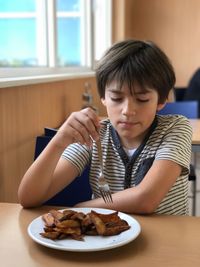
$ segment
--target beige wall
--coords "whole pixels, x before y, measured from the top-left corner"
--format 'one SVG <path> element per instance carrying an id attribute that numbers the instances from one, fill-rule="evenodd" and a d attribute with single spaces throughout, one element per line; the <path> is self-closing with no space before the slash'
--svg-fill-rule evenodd
<path id="1" fill-rule="evenodd" d="M 113 0 L 115 7 L 113 20 L 115 24 L 113 35 L 113 41 L 130 38 L 147 39 L 155 42 L 164 50 L 171 60 L 175 68 L 177 79 L 177 86 L 183 86 L 187 85 L 189 79 L 193 73 L 200 65 L 200 0 Z M 119 21 L 125 19 L 123 22 Z"/>

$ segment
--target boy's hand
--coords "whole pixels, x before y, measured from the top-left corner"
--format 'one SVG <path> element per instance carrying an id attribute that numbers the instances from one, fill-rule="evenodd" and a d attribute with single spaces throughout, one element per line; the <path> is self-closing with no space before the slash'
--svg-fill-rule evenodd
<path id="1" fill-rule="evenodd" d="M 58 132 L 58 135 L 62 136 L 65 140 L 66 144 L 74 143 L 76 142 L 87 145 L 87 146 L 91 146 L 92 142 L 92 139 L 96 140 L 99 138 L 99 134 L 100 124 L 98 116 L 92 108 L 86 108 L 80 111 L 71 113 L 71 114 L 68 118 L 60 128 Z"/>

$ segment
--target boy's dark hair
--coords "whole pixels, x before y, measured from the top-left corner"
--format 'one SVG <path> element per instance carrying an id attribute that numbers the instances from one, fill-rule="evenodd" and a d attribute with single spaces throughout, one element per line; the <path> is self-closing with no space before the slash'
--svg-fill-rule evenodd
<path id="1" fill-rule="evenodd" d="M 172 66 L 168 58 L 160 48 L 152 42 L 148 41 L 132 40 L 125 40 L 127 41 L 122 41 L 115 44 L 109 49 L 98 63 L 96 69 L 96 75 L 98 91 L 101 98 L 105 98 L 105 89 L 107 85 L 114 80 L 120 83 L 120 89 L 125 82 L 131 91 L 132 92 L 135 83 L 141 86 L 142 90 L 146 90 L 146 87 L 154 89 L 158 92 L 159 98 L 159 103 L 164 103 L 168 96 L 169 92 L 174 86 L 176 80 L 174 71 Z"/>

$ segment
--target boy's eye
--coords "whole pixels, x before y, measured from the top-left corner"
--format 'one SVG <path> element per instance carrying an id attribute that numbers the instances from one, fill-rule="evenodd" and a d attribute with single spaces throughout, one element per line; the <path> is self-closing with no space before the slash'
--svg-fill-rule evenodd
<path id="1" fill-rule="evenodd" d="M 140 102 L 148 102 L 150 100 L 148 99 L 136 99 Z"/>
<path id="2" fill-rule="evenodd" d="M 111 100 L 117 102 L 119 102 L 123 99 L 121 98 L 115 98 L 111 97 Z"/>

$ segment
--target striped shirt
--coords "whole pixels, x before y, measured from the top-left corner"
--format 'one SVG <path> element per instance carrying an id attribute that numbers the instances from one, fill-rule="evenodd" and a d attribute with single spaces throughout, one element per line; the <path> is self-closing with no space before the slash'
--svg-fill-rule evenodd
<path id="1" fill-rule="evenodd" d="M 191 147 L 192 129 L 188 120 L 188 119 L 180 115 L 157 115 L 141 145 L 137 148 L 132 157 L 129 157 L 124 150 L 121 144 L 117 133 L 110 123 L 109 119 L 102 121 L 102 127 L 100 132 L 100 136 L 102 147 L 104 176 L 109 184 L 111 191 L 114 193 L 125 189 L 125 188 L 137 186 L 142 180 L 150 168 L 154 160 L 159 160 L 164 159 L 173 161 L 182 166 L 181 174 L 167 194 L 161 202 L 155 212 L 156 214 L 180 215 L 184 215 L 188 214 L 188 182 L 189 168 L 191 157 Z M 72 144 L 65 149 L 62 156 L 76 166 L 80 174 L 81 174 L 86 165 L 90 164 L 90 173 L 89 178 L 94 198 L 100 197 L 100 193 L 98 189 L 98 180 L 100 169 L 98 158 L 96 143 L 94 142 L 93 147 L 89 149 L 88 147 L 76 143 Z"/>

